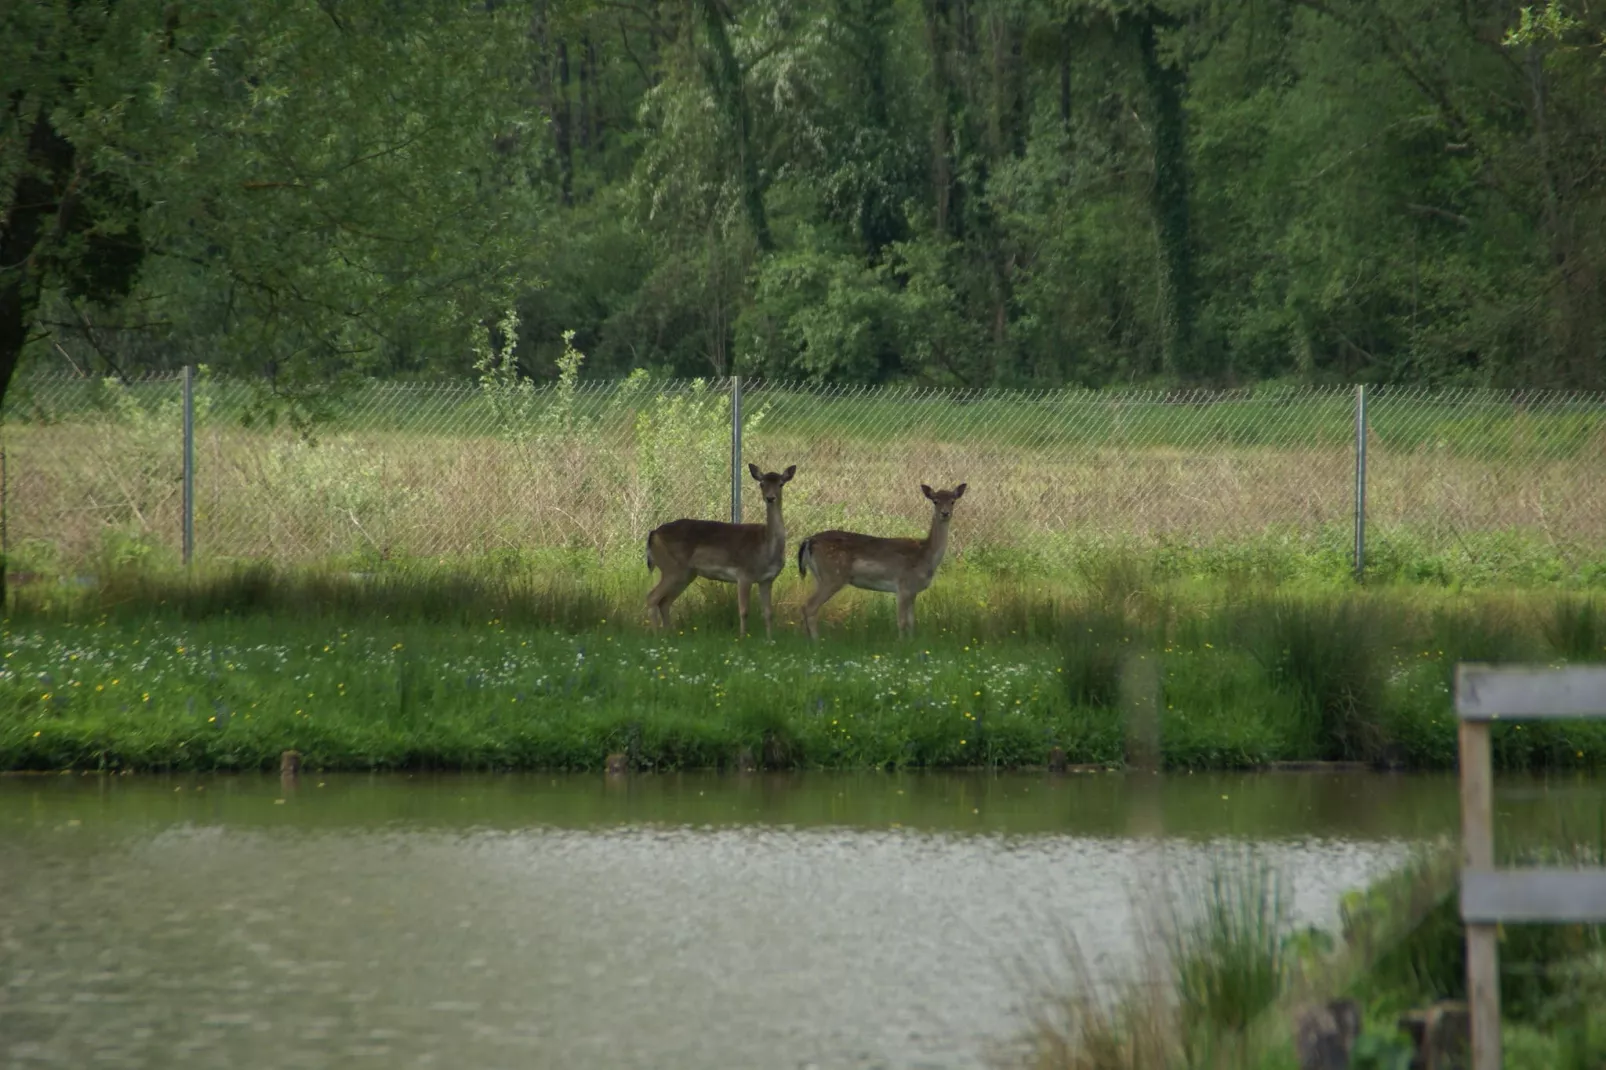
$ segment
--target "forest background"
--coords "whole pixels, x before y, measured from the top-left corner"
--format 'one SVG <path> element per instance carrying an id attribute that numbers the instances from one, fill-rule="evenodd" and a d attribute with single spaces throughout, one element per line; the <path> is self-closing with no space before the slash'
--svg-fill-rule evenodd
<path id="1" fill-rule="evenodd" d="M 31 368 L 129 376 L 199 362 L 222 374 L 266 378 L 286 397 L 352 377 L 435 378 L 473 375 L 475 333 L 516 321 L 518 366 L 537 381 L 556 378 L 567 329 L 590 377 L 738 375 L 837 383 L 1039 387 L 1285 381 L 1606 388 L 1606 5 L 1581 1 L 1537 7 L 1433 0 L 493 0 L 200 0 L 36 0 L 7 6 L 0 41 L 0 390 Z"/>

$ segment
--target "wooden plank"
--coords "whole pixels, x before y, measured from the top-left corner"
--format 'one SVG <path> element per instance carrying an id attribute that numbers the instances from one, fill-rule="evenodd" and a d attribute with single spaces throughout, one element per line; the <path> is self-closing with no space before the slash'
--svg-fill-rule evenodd
<path id="1" fill-rule="evenodd" d="M 1458 733 L 1462 823 L 1463 870 L 1488 871 L 1493 870 L 1492 779 L 1489 724 L 1478 721 L 1461 721 Z M 1500 1070 L 1502 1059 L 1497 931 L 1494 925 L 1472 924 L 1465 925 L 1468 1005 L 1471 1021 L 1473 1070 Z"/>
<path id="2" fill-rule="evenodd" d="M 1462 662 L 1456 666 L 1455 707 L 1462 720 L 1485 721 L 1503 717 L 1529 719 L 1565 719 L 1606 715 L 1606 665 L 1574 666 L 1560 668 L 1545 666 L 1494 666 Z"/>
<path id="3" fill-rule="evenodd" d="M 1606 869 L 1533 869 L 1501 871 L 1469 870 L 1462 873 L 1460 896 L 1462 918 L 1469 923 L 1606 923 Z"/>

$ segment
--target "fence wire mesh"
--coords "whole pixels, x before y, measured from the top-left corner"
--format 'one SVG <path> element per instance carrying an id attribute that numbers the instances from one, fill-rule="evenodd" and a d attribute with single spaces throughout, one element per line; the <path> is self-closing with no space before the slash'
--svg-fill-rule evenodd
<path id="1" fill-rule="evenodd" d="M 461 556 L 578 547 L 606 560 L 637 556 L 651 527 L 680 516 L 728 517 L 732 393 L 728 381 L 652 382 L 638 376 L 628 381 L 540 387 L 445 383 L 370 383 L 322 400 L 310 425 L 278 418 L 266 384 L 201 378 L 195 390 L 196 539 L 199 558 L 284 561 Z M 743 459 L 768 470 L 799 466 L 785 502 L 787 528 L 795 537 L 833 526 L 884 534 L 920 534 L 930 519 L 919 485 L 969 485 L 954 526 L 955 544 L 965 554 L 1092 539 L 1144 545 L 1195 545 L 1274 532 L 1348 544 L 1355 492 L 1355 392 L 1348 388 L 1288 388 L 1229 391 L 1023 392 L 830 387 L 749 381 L 742 384 Z M 1466 543 L 1472 533 L 1513 532 L 1544 539 L 1564 556 L 1596 554 L 1606 541 L 1606 395 L 1381 389 L 1368 392 L 1367 520 L 1370 545 L 1406 540 L 1429 551 Z M 37 378 L 14 386 L 4 415 L 6 547 L 16 567 L 71 571 L 147 554 L 177 557 L 181 537 L 182 385 L 177 377 L 122 384 L 79 378 Z M 762 504 L 751 491 L 742 496 L 746 520 L 761 520 Z"/>

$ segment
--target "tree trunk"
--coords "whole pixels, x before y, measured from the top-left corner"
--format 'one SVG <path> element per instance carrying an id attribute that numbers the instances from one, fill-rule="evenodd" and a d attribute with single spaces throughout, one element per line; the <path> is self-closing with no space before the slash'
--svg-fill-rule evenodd
<path id="1" fill-rule="evenodd" d="M 957 193 L 954 162 L 952 157 L 953 135 L 954 90 L 950 69 L 952 32 L 950 0 L 926 0 L 925 9 L 928 44 L 932 66 L 933 124 L 931 135 L 931 162 L 936 233 L 942 238 L 952 237 L 957 229 L 955 222 Z"/>
<path id="2" fill-rule="evenodd" d="M 1136 27 L 1143 77 L 1149 96 L 1154 145 L 1154 176 L 1152 202 L 1161 253 L 1160 277 L 1163 309 L 1163 349 L 1165 370 L 1180 380 L 1196 380 L 1203 377 L 1194 346 L 1196 299 L 1189 207 L 1189 189 L 1183 105 L 1185 76 L 1178 68 L 1162 63 L 1157 53 L 1156 22 L 1163 17 L 1152 11 Z"/>
<path id="3" fill-rule="evenodd" d="M 1062 30 L 1063 37 L 1059 67 L 1059 117 L 1062 129 L 1068 134 L 1071 126 L 1071 84 L 1072 36 L 1074 24 L 1071 18 L 1067 17 Z"/>
<path id="4" fill-rule="evenodd" d="M 589 152 L 596 146 L 597 124 L 594 96 L 594 83 L 597 71 L 595 49 L 588 33 L 582 36 L 579 68 L 579 107 L 580 111 L 578 135 L 581 149 Z"/>
<path id="5" fill-rule="evenodd" d="M 26 343 L 41 291 L 40 247 L 49 239 L 44 227 L 51 215 L 63 216 L 71 210 L 70 200 L 60 192 L 68 186 L 76 164 L 75 147 L 55 130 L 45 110 L 41 108 L 31 128 L 26 152 L 28 165 L 17 180 L 6 206 L 5 226 L 0 229 L 0 408 Z M 21 97 L 13 103 L 21 111 Z"/>
<path id="6" fill-rule="evenodd" d="M 569 94 L 570 71 L 566 40 L 561 38 L 556 43 L 557 82 L 552 109 L 552 119 L 560 172 L 561 202 L 565 205 L 572 204 L 573 172 L 573 118 Z"/>
<path id="7" fill-rule="evenodd" d="M 742 72 L 731 45 L 726 24 L 726 15 L 720 0 L 700 0 L 711 52 L 707 72 L 716 97 L 723 109 L 733 136 L 745 210 L 758 247 L 767 253 L 774 247 L 767 220 L 757 156 L 752 144 L 750 111 L 745 97 Z"/>

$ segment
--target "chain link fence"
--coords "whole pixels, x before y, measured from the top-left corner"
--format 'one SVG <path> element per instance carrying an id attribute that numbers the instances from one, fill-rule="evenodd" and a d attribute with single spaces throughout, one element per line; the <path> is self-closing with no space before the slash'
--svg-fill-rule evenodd
<path id="1" fill-rule="evenodd" d="M 1136 546 L 1199 545 L 1274 532 L 1296 540 L 1350 539 L 1357 483 L 1357 392 L 1350 388 L 1262 388 L 1228 391 L 965 391 L 718 381 L 654 382 L 639 375 L 623 382 L 508 388 L 472 383 L 369 383 L 319 401 L 311 422 L 288 420 L 267 384 L 199 378 L 194 385 L 194 531 L 201 559 L 321 560 L 472 556 L 553 548 L 582 549 L 605 561 L 639 557 L 648 530 L 677 516 L 729 517 L 733 429 L 741 427 L 742 484 L 749 460 L 767 471 L 799 466 L 784 503 L 793 536 L 837 526 L 883 534 L 920 534 L 931 513 L 918 487 L 970 485 L 954 526 L 955 544 L 964 554 L 1103 541 Z M 1544 540 L 1564 558 L 1599 557 L 1606 540 L 1606 395 L 1388 389 L 1366 390 L 1366 524 L 1372 547 L 1397 538 L 1431 551 L 1495 533 Z M 183 526 L 183 390 L 178 377 L 125 384 L 81 378 L 42 378 L 14 384 L 4 418 L 6 548 L 16 569 L 91 570 L 114 558 L 179 556 Z M 745 493 L 744 518 L 763 518 L 757 494 Z"/>

